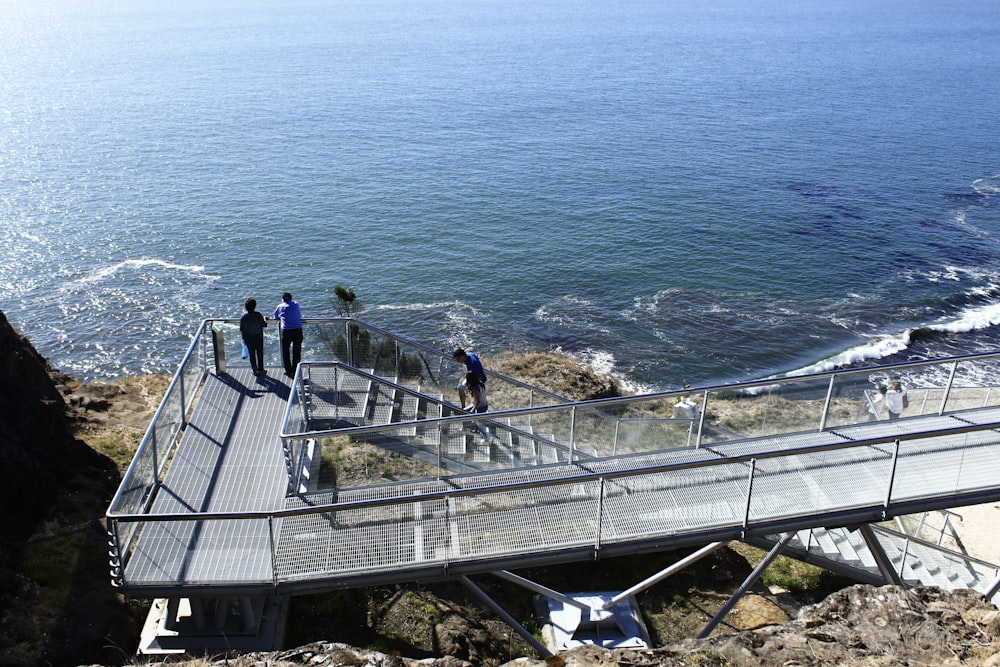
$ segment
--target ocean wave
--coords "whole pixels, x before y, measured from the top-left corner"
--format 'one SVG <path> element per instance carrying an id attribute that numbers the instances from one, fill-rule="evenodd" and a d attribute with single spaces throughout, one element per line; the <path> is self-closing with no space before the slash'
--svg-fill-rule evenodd
<path id="1" fill-rule="evenodd" d="M 464 309 L 469 311 L 475 315 L 483 315 L 482 311 L 478 310 L 475 306 L 458 300 L 427 303 L 391 304 L 382 304 L 372 307 L 373 311 L 393 312 L 394 311 L 408 311 L 425 312 L 431 310 L 438 310 L 445 311 L 457 309 Z"/>
<path id="2" fill-rule="evenodd" d="M 103 281 L 112 277 L 124 270 L 140 270 L 152 267 L 183 273 L 202 280 L 213 281 L 221 279 L 220 275 L 207 274 L 203 265 L 188 265 L 178 264 L 158 259 L 142 258 L 144 259 L 131 259 L 122 261 L 115 264 L 95 269 L 85 276 L 75 281 L 69 285 L 84 285 Z"/>
<path id="3" fill-rule="evenodd" d="M 978 194 L 985 196 L 990 196 L 1000 194 L 1000 174 L 990 177 L 977 179 L 972 184 L 973 190 Z"/>
<path id="4" fill-rule="evenodd" d="M 926 326 L 929 330 L 953 333 L 960 333 L 988 328 L 1000 324 L 1000 303 L 993 303 L 980 306 L 971 307 L 962 312 L 957 318 L 944 322 L 940 322 Z"/>
<path id="5" fill-rule="evenodd" d="M 970 307 L 959 313 L 957 317 L 906 329 L 900 332 L 875 336 L 860 344 L 808 366 L 786 373 L 790 376 L 829 371 L 884 359 L 903 353 L 915 343 L 931 343 L 943 334 L 960 334 L 989 328 L 1000 324 L 1000 302 L 980 306 Z"/>

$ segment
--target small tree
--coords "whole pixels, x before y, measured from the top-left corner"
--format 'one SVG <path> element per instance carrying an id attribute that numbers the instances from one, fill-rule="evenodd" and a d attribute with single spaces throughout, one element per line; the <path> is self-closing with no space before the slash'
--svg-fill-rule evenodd
<path id="1" fill-rule="evenodd" d="M 337 285 L 334 289 L 337 300 L 336 304 L 339 315 L 343 317 L 357 317 L 362 312 L 362 303 L 358 301 L 355 293 L 353 289 Z"/>
<path id="2" fill-rule="evenodd" d="M 347 327 L 348 334 L 351 340 L 349 346 L 347 337 L 340 336 L 332 342 L 331 347 L 338 358 L 345 360 L 354 366 L 358 360 L 367 360 L 369 356 L 370 340 L 370 333 L 359 329 L 354 323 L 349 323 Z M 353 289 L 338 285 L 333 289 L 337 299 L 335 305 L 340 316 L 348 318 L 356 318 L 362 312 L 362 304 L 357 298 Z"/>

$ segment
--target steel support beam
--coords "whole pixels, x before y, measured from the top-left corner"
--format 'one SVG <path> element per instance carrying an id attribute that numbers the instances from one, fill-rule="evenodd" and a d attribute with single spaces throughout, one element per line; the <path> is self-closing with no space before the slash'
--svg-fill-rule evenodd
<path id="1" fill-rule="evenodd" d="M 641 592 L 662 580 L 684 569 L 690 565 L 709 555 L 720 548 L 728 544 L 728 542 L 721 541 L 709 544 L 664 569 L 630 588 L 616 595 L 604 604 L 603 609 L 609 610 L 620 602 Z"/>
<path id="2" fill-rule="evenodd" d="M 540 642 L 525 628 L 505 610 L 473 582 L 467 577 L 463 575 L 461 578 L 462 583 L 482 602 L 495 613 L 537 651 L 544 659 L 553 655 L 549 649 Z"/>
<path id="3" fill-rule="evenodd" d="M 516 584 L 527 589 L 563 603 L 563 604 L 573 606 L 589 613 L 590 607 L 586 604 L 565 595 L 564 594 L 531 581 L 525 578 L 505 570 L 491 572 L 493 575 Z"/>
<path id="4" fill-rule="evenodd" d="M 699 634 L 697 638 L 701 639 L 707 637 L 712 631 L 723 619 L 748 590 L 752 587 L 768 567 L 784 549 L 796 533 L 789 532 L 784 534 L 781 539 L 750 574 L 733 595 L 716 614 Z"/>
<path id="5" fill-rule="evenodd" d="M 875 559 L 881 573 L 887 584 L 893 584 L 899 586 L 905 586 L 900 575 L 892 565 L 891 561 L 885 551 L 871 527 L 871 524 L 862 524 L 858 529 L 872 554 Z"/>

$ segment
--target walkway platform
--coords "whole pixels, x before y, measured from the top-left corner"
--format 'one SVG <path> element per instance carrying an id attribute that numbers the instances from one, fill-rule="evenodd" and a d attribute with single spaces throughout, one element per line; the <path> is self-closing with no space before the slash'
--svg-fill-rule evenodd
<path id="1" fill-rule="evenodd" d="M 260 639 L 277 602 L 293 595 L 395 583 L 459 580 L 470 586 L 469 575 L 740 541 L 787 546 L 788 553 L 872 580 L 886 579 L 993 590 L 997 567 L 942 550 L 921 536 L 897 533 L 874 537 L 869 526 L 896 517 L 1000 500 L 995 464 L 1000 457 L 1000 392 L 981 386 L 956 387 L 960 363 L 973 366 L 968 377 L 996 376 L 1000 353 L 921 363 L 932 384 L 915 390 L 905 419 L 865 421 L 854 410 L 872 373 L 905 372 L 918 364 L 575 403 L 500 376 L 490 378 L 492 411 L 483 417 L 463 414 L 441 397 L 448 388 L 447 356 L 350 319 L 317 337 L 356 363 L 306 359 L 293 380 L 275 372 L 258 379 L 244 366 L 212 371 L 209 332 L 217 355 L 223 337 L 207 322 L 193 343 L 108 512 L 113 583 L 129 598 L 163 598 L 162 622 L 147 632 L 165 645 L 179 622 L 234 643 L 236 635 Z M 347 444 L 418 462 L 429 474 L 363 484 L 317 485 L 325 448 Z M 733 430 L 727 411 L 745 404 L 764 417 Z M 670 416 L 670 407 L 700 397 L 692 416 Z M 479 418 L 487 421 L 489 439 L 466 427 Z"/>
<path id="2" fill-rule="evenodd" d="M 208 375 L 201 396 L 150 510 L 150 514 L 177 514 L 266 512 L 282 508 L 288 484 L 288 470 L 277 433 L 289 394 L 289 381 L 271 376 L 257 380 L 248 368 L 236 368 L 226 375 Z M 266 523 L 235 519 L 215 521 L 150 522 L 144 529 L 130 560 L 130 571 L 137 580 L 162 580 L 166 575 L 180 586 L 222 587 L 271 580 L 270 541 Z"/>
<path id="3" fill-rule="evenodd" d="M 858 424 L 827 431 L 742 440 L 705 447 L 461 475 L 343 490 L 287 495 L 288 470 L 278 434 L 290 386 L 274 379 L 260 386 L 239 369 L 227 377 L 210 376 L 124 573 L 132 595 L 162 596 L 196 588 L 251 595 L 301 593 L 347 587 L 433 579 L 541 564 L 677 548 L 786 531 L 881 521 L 887 516 L 1000 500 L 1000 485 L 992 467 L 1000 452 L 1000 408 L 991 407 L 950 415 Z M 895 438 L 909 438 L 906 448 L 894 455 Z M 886 503 L 890 472 L 895 467 L 891 502 Z M 156 514 L 171 514 L 176 520 L 156 522 Z M 751 464 L 756 475 L 751 495 L 749 484 Z M 184 514 L 200 515 L 187 521 L 175 518 Z"/>

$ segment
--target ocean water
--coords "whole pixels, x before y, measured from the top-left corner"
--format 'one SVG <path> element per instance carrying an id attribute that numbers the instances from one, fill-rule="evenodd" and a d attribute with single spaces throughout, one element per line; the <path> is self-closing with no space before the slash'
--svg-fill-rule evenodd
<path id="1" fill-rule="evenodd" d="M 88 379 L 175 369 L 200 319 L 240 315 L 243 297 L 253 294 L 267 313 L 287 289 L 296 295 L 307 318 L 334 315 L 334 286 L 352 286 L 364 306 L 362 319 L 444 350 L 459 344 L 484 353 L 535 349 L 571 352 L 643 389 L 664 389 L 889 360 L 916 359 L 1000 349 L 1000 4 L 992 0 L 913 1 L 569 0 L 249 0 L 2 0 L 0 21 L 0 308 L 54 365 Z"/>

